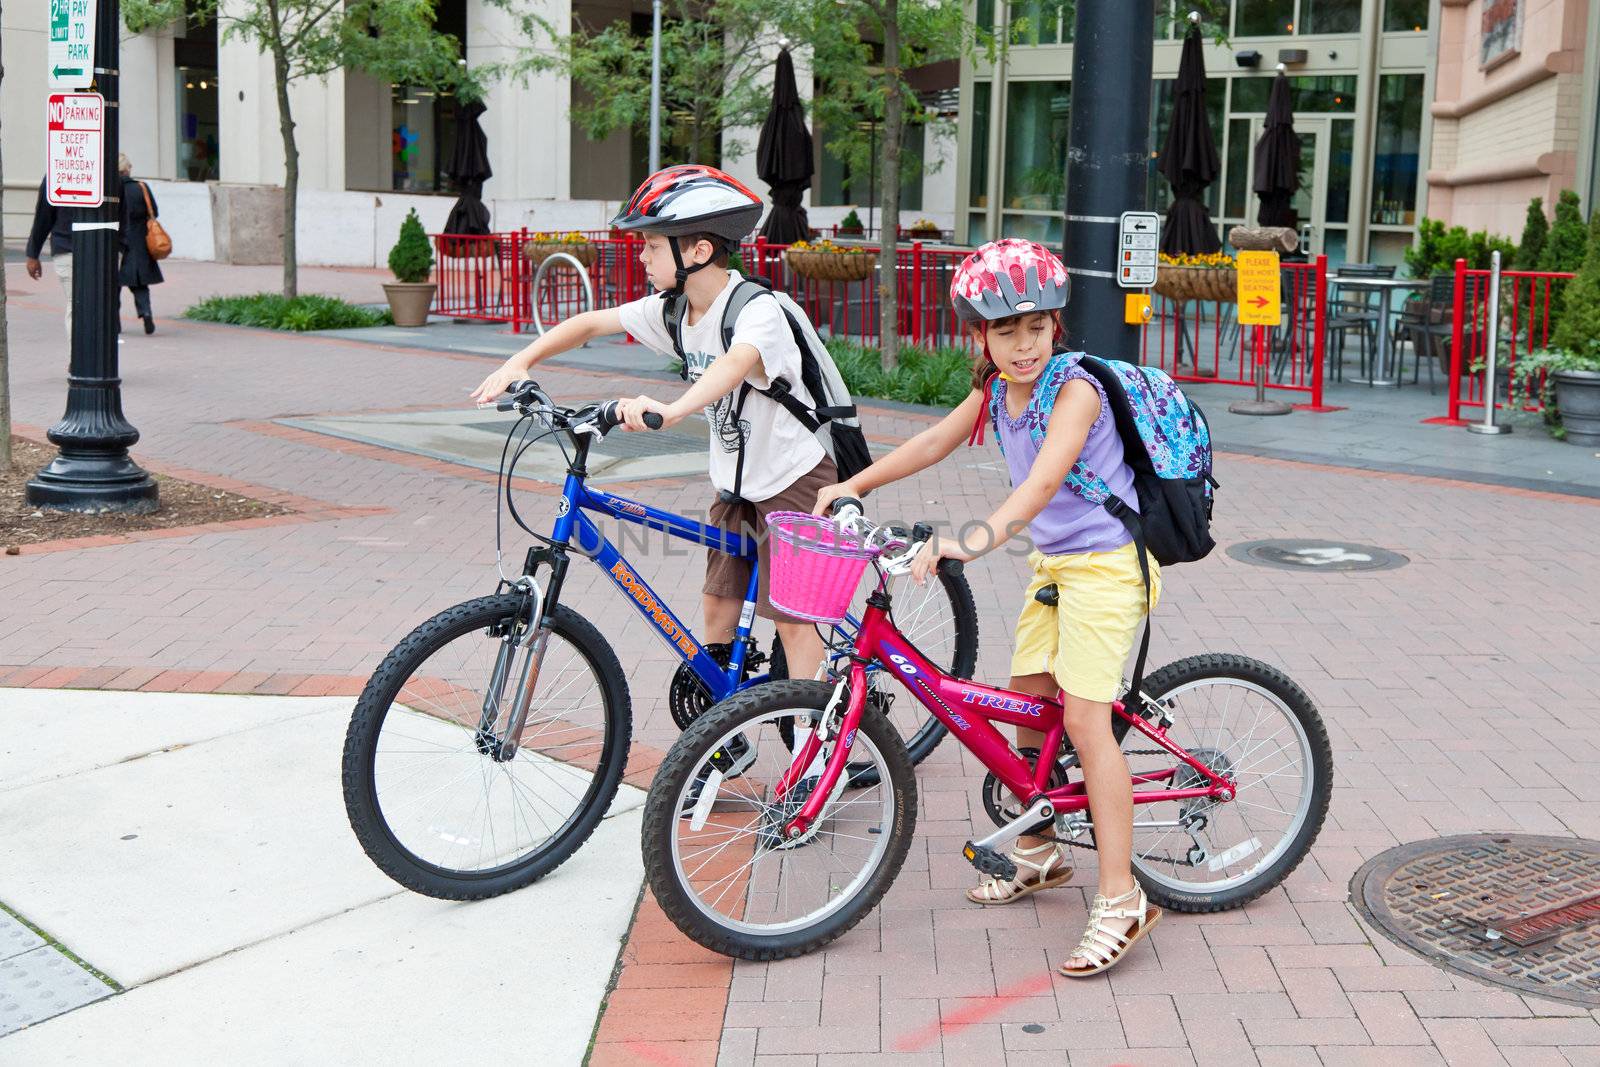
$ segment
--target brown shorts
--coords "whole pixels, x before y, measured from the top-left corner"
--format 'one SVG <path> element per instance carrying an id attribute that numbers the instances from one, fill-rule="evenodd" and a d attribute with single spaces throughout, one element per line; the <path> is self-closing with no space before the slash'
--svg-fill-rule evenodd
<path id="1" fill-rule="evenodd" d="M 818 465 L 775 496 L 759 502 L 725 503 L 717 498 L 709 508 L 709 525 L 755 537 L 759 540 L 759 585 L 757 612 L 759 616 L 776 621 L 805 622 L 773 610 L 769 601 L 769 547 L 766 535 L 766 518 L 769 513 L 782 511 L 811 512 L 821 489 L 838 481 L 835 463 L 825 456 Z M 706 574 L 703 591 L 707 595 L 742 601 L 746 595 L 750 574 L 750 563 L 746 560 L 726 553 L 708 550 Z"/>

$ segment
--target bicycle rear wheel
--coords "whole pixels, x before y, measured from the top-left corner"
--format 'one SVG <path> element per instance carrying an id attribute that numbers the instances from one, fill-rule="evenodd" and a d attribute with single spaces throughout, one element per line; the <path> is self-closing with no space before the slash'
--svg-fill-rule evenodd
<path id="1" fill-rule="evenodd" d="M 351 825 L 367 854 L 390 877 L 412 891 L 451 900 L 481 899 L 519 889 L 555 869 L 589 837 L 616 793 L 627 761 L 630 738 L 630 704 L 623 672 L 612 650 L 592 624 L 561 606 L 546 621 L 550 634 L 526 719 L 512 746 L 505 735 L 522 655 L 501 651 L 525 633 L 527 601 L 519 593 L 484 596 L 449 609 L 420 625 L 390 653 L 369 681 L 357 705 L 347 733 L 343 761 L 344 796 Z"/>
<path id="2" fill-rule="evenodd" d="M 1226 803 L 1207 798 L 1136 805 L 1132 865 L 1151 899 L 1164 907 L 1183 912 L 1214 912 L 1242 906 L 1280 884 L 1306 856 L 1325 818 L 1332 790 L 1332 753 L 1326 730 L 1309 696 L 1282 672 L 1264 663 L 1238 655 L 1210 654 L 1187 658 L 1161 668 L 1145 680 L 1144 693 L 1164 707 L 1173 720 L 1167 736 L 1214 772 L 1235 780 L 1236 798 Z M 1171 768 L 1175 761 L 1136 730 L 1127 729 L 1122 741 L 1134 774 Z M 1163 781 L 1139 788 L 1193 788 L 1205 781 L 1197 771 L 1180 763 L 1170 785 Z M 1118 717 L 1119 733 L 1128 724 Z"/>

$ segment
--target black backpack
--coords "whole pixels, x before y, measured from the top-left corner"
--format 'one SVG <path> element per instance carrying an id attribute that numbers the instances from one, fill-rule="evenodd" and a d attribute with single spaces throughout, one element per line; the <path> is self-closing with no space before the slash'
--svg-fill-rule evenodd
<path id="1" fill-rule="evenodd" d="M 852 477 L 873 463 L 854 402 L 831 355 L 802 310 L 786 294 L 773 290 L 770 280 L 757 276 L 742 279 L 729 296 L 722 315 L 721 334 L 724 350 L 731 347 L 738 316 L 751 301 L 765 295 L 778 301 L 801 357 L 801 381 L 806 393 L 817 402 L 811 407 L 792 391 L 792 385 L 784 377 L 773 378 L 768 388 L 758 390 L 747 381 L 742 384 L 731 415 L 736 426 L 750 392 L 758 392 L 782 406 L 808 430 L 818 435 L 823 447 L 835 463 L 840 481 Z M 663 321 L 680 361 L 680 373 L 687 381 L 688 365 L 681 341 L 682 322 L 687 310 L 687 295 L 680 293 L 663 295 Z M 740 497 L 745 453 L 741 446 L 737 461 L 733 497 Z"/>

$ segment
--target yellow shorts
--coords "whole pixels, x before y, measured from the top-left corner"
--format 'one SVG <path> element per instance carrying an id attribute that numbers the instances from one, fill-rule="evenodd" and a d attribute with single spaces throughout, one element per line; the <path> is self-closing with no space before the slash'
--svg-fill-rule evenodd
<path id="1" fill-rule="evenodd" d="M 1035 551 L 1029 561 L 1034 572 L 1017 625 L 1011 671 L 1014 676 L 1050 673 L 1066 693 L 1087 700 L 1109 703 L 1119 697 L 1126 664 L 1139 636 L 1139 628 L 1147 613 L 1136 545 L 1130 543 L 1112 551 L 1048 556 Z M 1058 586 L 1059 604 L 1053 608 L 1034 600 L 1036 592 L 1052 582 Z M 1161 588 L 1160 567 L 1153 558 L 1149 560 L 1151 575 L 1151 609 L 1159 599 Z"/>

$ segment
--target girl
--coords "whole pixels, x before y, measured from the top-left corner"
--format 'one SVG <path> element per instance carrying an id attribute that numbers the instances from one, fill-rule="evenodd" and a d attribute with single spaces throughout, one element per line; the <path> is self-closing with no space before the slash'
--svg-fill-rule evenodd
<path id="1" fill-rule="evenodd" d="M 1063 263 L 1042 245 L 1014 238 L 986 244 L 961 263 L 951 286 L 951 303 L 982 351 L 971 394 L 949 415 L 848 481 L 821 490 L 816 508 L 820 515 L 837 496 L 859 496 L 927 468 L 947 457 L 964 441 L 980 440 L 986 419 L 995 424 L 1014 489 L 986 522 L 966 524 L 962 540 L 937 537 L 926 544 L 911 573 L 921 583 L 943 557 L 970 562 L 1028 529 L 1036 549 L 1029 558 L 1034 574 L 1018 621 L 1010 689 L 1063 699 L 1066 730 L 1083 769 L 1099 855 L 1098 885 L 1085 934 L 1061 971 L 1072 978 L 1093 974 L 1116 964 L 1161 916 L 1133 877 L 1131 866 L 1133 807 L 1129 767 L 1112 733 L 1111 703 L 1119 694 L 1124 668 L 1142 623 L 1160 592 L 1159 568 L 1152 559 L 1149 604 L 1134 543 L 1123 524 L 1100 506 L 1087 503 L 1063 483 L 1078 462 L 1100 474 L 1117 496 L 1137 508 L 1132 476 L 1102 388 L 1073 355 L 1057 350 L 1069 282 Z M 1009 856 L 1018 869 L 1014 879 L 987 878 L 966 896 L 986 906 L 1011 904 L 1041 890 L 1065 885 L 1073 872 L 1052 830 L 1043 836 L 1022 836 Z M 1051 583 L 1058 587 L 1059 608 L 1041 604 L 1034 595 Z M 1042 733 L 1019 728 L 1017 747 L 1041 747 Z M 1042 444 L 1035 444 L 1033 430 L 1045 425 Z"/>

